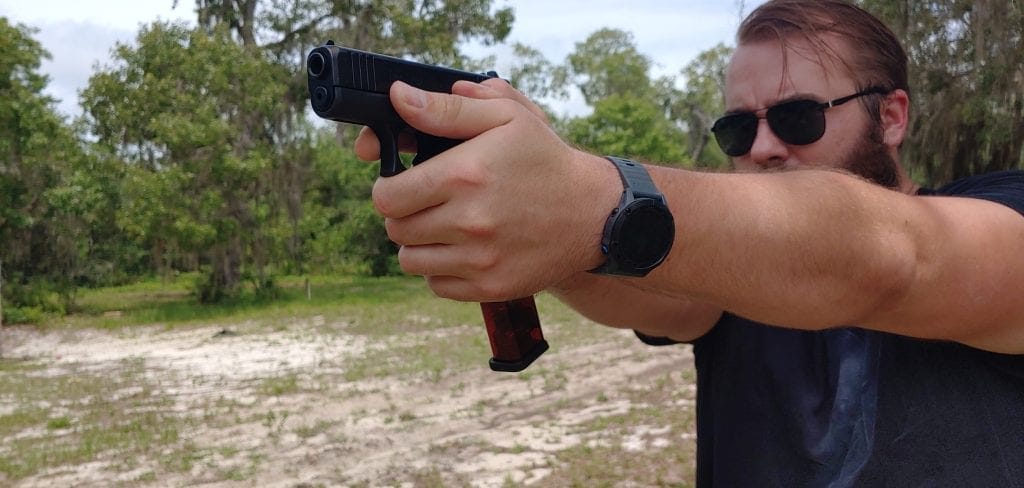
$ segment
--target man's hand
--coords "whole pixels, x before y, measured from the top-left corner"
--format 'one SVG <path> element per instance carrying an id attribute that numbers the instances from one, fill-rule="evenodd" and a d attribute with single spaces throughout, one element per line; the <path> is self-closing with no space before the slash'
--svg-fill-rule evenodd
<path id="1" fill-rule="evenodd" d="M 622 186 L 613 167 L 602 159 L 570 148 L 549 128 L 543 111 L 502 80 L 492 80 L 486 84 L 456 83 L 452 95 L 427 92 L 396 82 L 389 95 L 396 111 L 412 127 L 427 134 L 465 141 L 460 145 L 398 175 L 377 180 L 373 192 L 374 205 L 383 216 L 389 237 L 402 247 L 398 259 L 404 272 L 425 276 L 432 290 L 440 296 L 467 301 L 500 301 L 531 295 L 599 264 L 604 260 L 599 251 L 600 233 L 609 211 L 616 206 Z M 355 144 L 358 157 L 369 160 L 379 157 L 379 146 L 371 131 L 363 131 Z M 402 149 L 415 150 L 407 141 Z"/>

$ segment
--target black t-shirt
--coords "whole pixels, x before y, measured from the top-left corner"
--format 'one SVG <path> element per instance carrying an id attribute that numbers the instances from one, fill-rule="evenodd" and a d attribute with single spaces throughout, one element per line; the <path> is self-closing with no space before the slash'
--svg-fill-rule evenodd
<path id="1" fill-rule="evenodd" d="M 993 487 L 1024 486 L 1024 356 L 996 354 L 949 342 L 920 340 L 850 327 L 812 332 L 770 327 L 726 313 L 710 332 L 693 343 L 697 372 L 697 482 L 701 487 L 844 487 L 848 486 L 923 487 Z M 961 179 L 936 191 L 927 190 L 919 193 L 980 198 L 1002 203 L 1024 214 L 1024 172 L 1009 171 Z"/>

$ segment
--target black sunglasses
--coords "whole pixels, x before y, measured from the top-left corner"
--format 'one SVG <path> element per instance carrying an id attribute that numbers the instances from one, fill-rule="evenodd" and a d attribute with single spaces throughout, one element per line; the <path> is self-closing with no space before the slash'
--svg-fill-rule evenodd
<path id="1" fill-rule="evenodd" d="M 805 99 L 788 101 L 758 111 L 734 113 L 726 115 L 715 122 L 711 129 L 718 144 L 725 154 L 735 157 L 740 156 L 749 152 L 756 137 L 760 117 L 766 118 L 770 128 L 780 140 L 788 144 L 797 145 L 807 145 L 819 140 L 825 133 L 825 110 L 842 104 L 859 97 L 875 94 L 884 94 L 890 91 L 880 87 L 872 87 L 854 94 L 826 102 L 820 102 Z M 765 115 L 757 115 L 763 111 Z"/>

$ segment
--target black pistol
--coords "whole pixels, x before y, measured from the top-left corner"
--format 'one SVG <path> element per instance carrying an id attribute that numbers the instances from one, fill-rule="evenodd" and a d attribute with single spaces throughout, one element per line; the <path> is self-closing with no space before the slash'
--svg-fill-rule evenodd
<path id="1" fill-rule="evenodd" d="M 390 102 L 389 91 L 392 82 L 401 81 L 421 89 L 434 92 L 451 93 L 451 87 L 457 80 L 467 80 L 478 83 L 498 75 L 493 72 L 479 74 L 419 63 L 384 55 L 337 46 L 330 40 L 323 45 L 315 48 L 307 55 L 308 90 L 313 110 L 320 117 L 331 120 L 368 126 L 376 133 L 381 145 L 381 159 L 380 176 L 385 177 L 396 175 L 405 169 L 399 156 L 398 137 L 402 131 L 413 131 L 417 142 L 417 152 L 411 164 L 418 164 L 462 142 L 415 131 L 398 116 Z M 525 369 L 549 347 L 542 332 L 534 298 L 530 296 L 506 302 L 480 303 L 493 355 L 488 365 L 495 371 L 517 372 Z"/>

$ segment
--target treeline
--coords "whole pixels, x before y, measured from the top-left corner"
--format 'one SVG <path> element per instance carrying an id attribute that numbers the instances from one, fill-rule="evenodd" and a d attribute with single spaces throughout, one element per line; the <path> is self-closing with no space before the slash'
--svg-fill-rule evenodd
<path id="1" fill-rule="evenodd" d="M 328 272 L 382 275 L 397 272 L 393 249 L 369 200 L 377 165 L 356 161 L 349 148 L 356 128 L 314 123 L 308 115 L 304 55 L 326 38 L 350 46 L 476 71 L 496 65 L 494 59 L 469 59 L 461 49 L 467 42 L 504 43 L 515 20 L 512 8 L 496 8 L 490 0 L 324 0 L 301 2 L 258 0 L 196 0 L 196 27 L 157 21 L 141 28 L 133 42 L 115 47 L 110 63 L 97 69 L 80 95 L 81 117 L 64 121 L 43 91 L 47 82 L 39 63 L 49 55 L 29 27 L 0 18 L 0 258 L 5 324 L 73 311 L 76 289 L 128 283 L 139 278 L 196 272 L 195 295 L 202 302 L 212 302 L 249 292 L 273 297 L 275 276 Z M 862 1 L 889 22 L 904 39 L 912 57 L 914 122 L 905 150 L 913 175 L 923 183 L 938 183 L 961 175 L 1024 165 L 1024 48 L 1021 44 L 1024 8 L 1019 2 L 976 1 L 900 2 Z M 533 97 L 555 100 L 577 90 L 593 110 L 588 116 L 551 118 L 565 139 L 597 152 L 689 166 L 723 167 L 728 163 L 710 137 L 709 126 L 723 111 L 720 94 L 729 47 L 720 45 L 704 52 L 675 76 L 651 77 L 651 60 L 638 51 L 629 32 L 599 28 L 563 60 L 548 60 L 533 46 L 515 45 L 512 71 L 502 74 Z"/>

